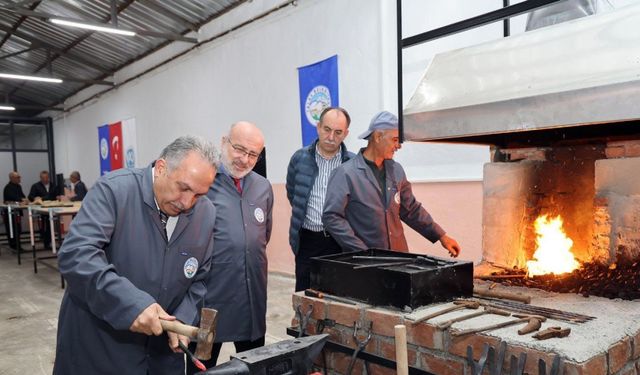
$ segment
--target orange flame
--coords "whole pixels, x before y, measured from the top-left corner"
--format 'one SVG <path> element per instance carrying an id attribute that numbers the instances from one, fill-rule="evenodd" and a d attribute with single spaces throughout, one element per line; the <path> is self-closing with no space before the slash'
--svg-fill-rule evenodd
<path id="1" fill-rule="evenodd" d="M 560 216 L 550 219 L 546 215 L 542 215 L 536 219 L 534 225 L 537 236 L 536 241 L 537 248 L 533 256 L 533 260 L 527 261 L 528 277 L 552 273 L 556 275 L 569 272 L 579 268 L 580 264 L 576 261 L 571 249 L 573 242 L 566 234 L 563 229 L 563 222 Z"/>

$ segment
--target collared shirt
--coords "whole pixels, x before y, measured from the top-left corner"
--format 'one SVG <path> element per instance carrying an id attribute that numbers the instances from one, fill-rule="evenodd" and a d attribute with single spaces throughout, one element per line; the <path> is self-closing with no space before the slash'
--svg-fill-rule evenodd
<path id="1" fill-rule="evenodd" d="M 317 232 L 324 230 L 322 219 L 323 208 L 325 201 L 327 185 L 332 171 L 336 168 L 341 165 L 342 157 L 341 148 L 331 159 L 325 159 L 320 153 L 316 144 L 315 156 L 315 160 L 318 167 L 318 175 L 315 180 L 310 194 L 305 217 L 302 227 L 309 230 Z"/>
<path id="2" fill-rule="evenodd" d="M 220 173 L 224 174 L 233 180 L 236 178 L 232 176 L 231 176 L 227 169 L 226 169 L 222 163 L 220 163 L 218 169 L 218 173 Z M 245 178 L 244 177 L 239 179 L 241 188 L 244 189 L 244 182 Z"/>
<path id="3" fill-rule="evenodd" d="M 168 216 L 166 227 L 167 240 L 170 240 L 176 226 L 178 220 L 178 216 Z M 153 167 L 152 170 L 152 182 L 156 181 L 155 180 L 155 167 Z M 160 212 L 160 209 L 154 194 L 154 201 L 156 205 L 156 207 Z"/>
<path id="4" fill-rule="evenodd" d="M 384 204 L 385 201 L 386 181 L 386 172 L 383 164 L 381 169 L 374 162 L 369 160 L 363 156 L 364 161 L 368 166 L 372 172 L 380 188 L 380 196 Z"/>

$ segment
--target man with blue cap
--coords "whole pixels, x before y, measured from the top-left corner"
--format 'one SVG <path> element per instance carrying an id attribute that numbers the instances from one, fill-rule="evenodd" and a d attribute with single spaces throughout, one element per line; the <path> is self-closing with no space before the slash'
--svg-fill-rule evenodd
<path id="1" fill-rule="evenodd" d="M 393 160 L 394 153 L 400 148 L 397 117 L 386 110 L 374 116 L 367 131 L 358 137 L 368 141 L 367 147 L 363 148 L 356 157 L 336 168 L 329 181 L 322 219 L 326 229 L 345 251 L 361 251 L 374 248 L 408 252 L 408 247 L 403 230 L 401 220 L 432 242 L 440 241 L 441 245 L 455 258 L 462 251 L 456 240 L 448 236 L 416 199 L 401 165 Z"/>

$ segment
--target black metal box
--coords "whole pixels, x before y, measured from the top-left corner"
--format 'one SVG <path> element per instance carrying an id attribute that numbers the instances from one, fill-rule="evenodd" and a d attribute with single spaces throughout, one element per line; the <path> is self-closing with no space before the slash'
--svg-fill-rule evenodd
<path id="1" fill-rule="evenodd" d="M 473 292 L 473 263 L 466 261 L 456 261 L 418 254 L 404 253 L 386 250 L 371 249 L 367 251 L 334 254 L 311 259 L 311 287 L 329 294 L 356 299 L 372 305 L 416 308 L 431 303 L 447 301 L 460 297 L 471 297 Z"/>

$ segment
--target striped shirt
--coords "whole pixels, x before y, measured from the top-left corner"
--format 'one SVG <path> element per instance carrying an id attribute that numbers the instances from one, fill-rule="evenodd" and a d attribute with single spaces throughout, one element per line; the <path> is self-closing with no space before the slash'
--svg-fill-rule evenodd
<path id="1" fill-rule="evenodd" d="M 321 156 L 316 145 L 315 156 L 315 160 L 318 167 L 318 175 L 311 190 L 304 221 L 301 227 L 316 232 L 324 231 L 322 220 L 322 216 L 328 181 L 332 171 L 340 165 L 342 160 L 342 154 L 341 149 L 330 159 L 326 159 Z"/>

